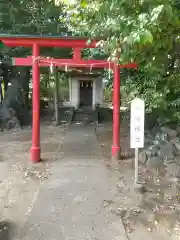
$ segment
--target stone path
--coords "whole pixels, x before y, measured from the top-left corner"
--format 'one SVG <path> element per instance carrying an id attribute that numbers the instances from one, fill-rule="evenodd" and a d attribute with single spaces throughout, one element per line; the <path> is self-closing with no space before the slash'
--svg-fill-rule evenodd
<path id="1" fill-rule="evenodd" d="M 95 134 L 93 125 L 85 125 L 87 126 L 73 124 L 69 129 L 65 139 L 64 143 L 58 152 L 56 161 L 52 162 L 51 175 L 41 186 L 38 196 L 31 213 L 23 230 L 19 239 L 28 240 L 40 239 L 45 240 L 92 240 L 126 240 L 127 238 L 119 216 L 114 215 L 111 211 L 110 205 L 115 198 L 116 191 L 116 187 L 111 175 L 101 159 L 101 150 Z"/>
<path id="2" fill-rule="evenodd" d="M 127 239 L 123 226 L 125 226 L 129 240 L 141 240 L 178 239 L 177 232 L 180 233 L 177 219 L 179 211 L 172 207 L 177 205 L 175 196 L 177 192 L 176 183 L 169 184 L 169 180 L 165 178 L 159 178 L 158 173 L 153 176 L 148 172 L 144 165 L 140 165 L 140 179 L 145 180 L 146 186 L 150 191 L 144 194 L 138 194 L 134 189 L 134 165 L 132 159 L 125 161 L 120 161 L 118 165 L 114 166 L 110 160 L 110 151 L 112 140 L 108 135 L 112 136 L 111 127 L 106 125 L 99 131 L 96 127 L 96 135 L 92 124 L 85 120 L 72 125 L 67 132 L 68 127 L 62 125 L 58 127 L 45 125 L 41 125 L 41 140 L 42 158 L 45 160 L 39 164 L 32 164 L 29 160 L 29 149 L 31 145 L 31 130 L 16 130 L 9 132 L 5 132 L 0 135 L 0 211 L 1 215 L 0 226 L 0 240 L 41 239 L 93 239 L 98 240 L 105 239 Z M 8 223 L 6 229 L 1 225 L 2 221 Z M 100 135 L 105 134 L 105 138 Z M 9 233 L 10 238 L 6 237 Z"/>

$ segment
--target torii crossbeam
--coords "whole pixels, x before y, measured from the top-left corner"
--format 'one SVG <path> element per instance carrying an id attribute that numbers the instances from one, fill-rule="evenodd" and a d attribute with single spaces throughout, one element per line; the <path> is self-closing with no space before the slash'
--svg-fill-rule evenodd
<path id="1" fill-rule="evenodd" d="M 32 108 L 33 106 L 32 115 L 32 140 L 31 155 L 31 159 L 35 164 L 41 160 L 40 135 L 40 67 L 49 66 L 56 66 L 94 68 L 110 68 L 114 71 L 113 90 L 113 134 L 112 153 L 112 157 L 117 160 L 119 159 L 120 155 L 120 68 L 137 68 L 137 65 L 135 63 L 125 64 L 119 64 L 102 60 L 83 60 L 81 57 L 81 52 L 83 48 L 96 48 L 97 40 L 92 40 L 90 44 L 87 44 L 88 38 L 76 37 L 48 36 L 26 35 L 14 35 L 0 34 L 0 39 L 5 45 L 13 47 L 19 46 L 28 47 L 32 47 L 32 55 L 25 58 L 13 58 L 13 65 L 18 66 L 32 66 L 33 95 L 32 102 Z M 73 59 L 57 59 L 45 57 L 40 57 L 40 47 L 60 47 L 73 48 Z"/>

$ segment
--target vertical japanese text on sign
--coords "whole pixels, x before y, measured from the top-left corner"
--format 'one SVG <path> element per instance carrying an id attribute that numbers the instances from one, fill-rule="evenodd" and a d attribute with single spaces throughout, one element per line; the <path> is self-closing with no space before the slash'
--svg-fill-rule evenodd
<path id="1" fill-rule="evenodd" d="M 144 146 L 144 118 L 145 106 L 144 101 L 138 98 L 137 98 L 133 100 L 131 104 L 131 121 L 130 125 L 131 137 L 131 143 L 130 141 L 131 148 L 143 148 Z"/>

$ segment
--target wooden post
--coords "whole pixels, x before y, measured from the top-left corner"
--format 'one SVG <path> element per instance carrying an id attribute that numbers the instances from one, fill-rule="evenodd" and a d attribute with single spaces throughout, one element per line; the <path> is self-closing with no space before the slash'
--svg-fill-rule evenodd
<path id="1" fill-rule="evenodd" d="M 139 162 L 138 164 L 139 160 L 139 149 L 137 148 L 135 148 L 135 184 L 138 184 L 139 168 Z"/>

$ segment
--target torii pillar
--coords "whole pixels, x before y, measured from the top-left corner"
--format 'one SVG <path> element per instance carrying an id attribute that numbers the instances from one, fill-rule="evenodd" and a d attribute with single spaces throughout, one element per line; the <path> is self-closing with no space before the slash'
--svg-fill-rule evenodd
<path id="1" fill-rule="evenodd" d="M 32 122 L 32 127 L 33 125 L 32 132 L 32 146 L 30 151 L 31 155 L 31 161 L 35 163 L 35 162 L 39 162 L 40 158 L 41 159 L 40 136 L 40 70 L 37 58 L 40 54 L 40 49 L 39 45 L 35 43 L 32 48 L 33 63 L 32 64 L 32 83 L 33 91 L 32 103 L 33 107 Z"/>
<path id="2" fill-rule="evenodd" d="M 119 65 L 115 63 L 114 66 L 114 72 L 113 89 L 113 134 L 112 151 L 112 159 L 115 160 L 119 160 L 120 158 L 120 69 Z"/>

